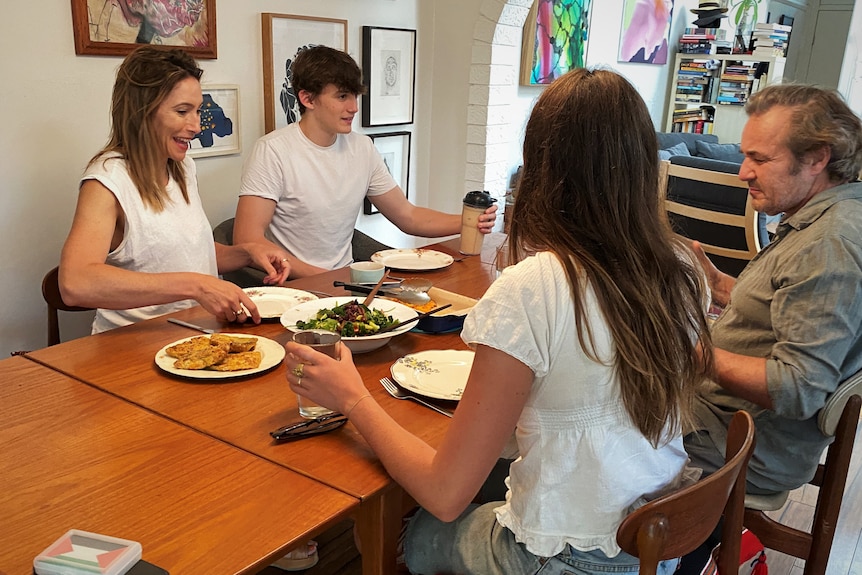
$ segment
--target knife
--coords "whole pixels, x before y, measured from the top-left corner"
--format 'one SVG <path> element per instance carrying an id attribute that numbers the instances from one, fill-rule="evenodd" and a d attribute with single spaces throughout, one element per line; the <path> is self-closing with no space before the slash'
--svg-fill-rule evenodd
<path id="1" fill-rule="evenodd" d="M 202 332 L 208 334 L 212 334 L 217 332 L 213 329 L 206 328 L 174 318 L 168 318 L 167 321 L 174 324 L 184 327 Z"/>

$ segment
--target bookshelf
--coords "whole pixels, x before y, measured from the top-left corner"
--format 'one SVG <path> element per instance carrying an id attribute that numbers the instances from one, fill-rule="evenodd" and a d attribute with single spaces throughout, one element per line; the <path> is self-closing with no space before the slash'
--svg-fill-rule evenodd
<path id="1" fill-rule="evenodd" d="M 746 118 L 743 105 L 750 94 L 771 83 L 780 83 L 783 77 L 785 57 L 755 57 L 750 54 L 698 54 L 678 53 L 671 76 L 671 86 L 665 126 L 665 131 L 708 133 L 717 135 L 721 143 L 739 143 Z"/>

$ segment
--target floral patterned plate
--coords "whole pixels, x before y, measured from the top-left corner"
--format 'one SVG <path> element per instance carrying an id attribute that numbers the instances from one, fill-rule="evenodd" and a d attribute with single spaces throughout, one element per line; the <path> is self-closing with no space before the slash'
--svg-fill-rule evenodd
<path id="1" fill-rule="evenodd" d="M 430 350 L 407 355 L 399 359 L 392 365 L 390 370 L 393 377 L 399 385 L 413 392 L 427 397 L 446 400 L 460 400 L 472 366 L 474 355 L 474 351 L 464 350 Z"/>

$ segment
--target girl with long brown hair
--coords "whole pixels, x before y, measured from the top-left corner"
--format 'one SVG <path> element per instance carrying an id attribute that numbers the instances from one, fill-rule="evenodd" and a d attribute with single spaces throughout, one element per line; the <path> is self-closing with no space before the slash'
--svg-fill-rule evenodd
<path id="1" fill-rule="evenodd" d="M 705 294 L 699 270 L 686 247 L 674 239 L 659 202 L 657 142 L 645 102 L 625 79 L 611 71 L 575 69 L 546 88 L 532 111 L 524 140 L 524 169 L 517 193 L 510 242 L 514 265 L 505 270 L 466 319 L 461 339 L 476 350 L 472 370 L 447 435 L 436 450 L 398 426 L 370 396 L 343 346 L 341 362 L 288 343 L 287 377 L 294 391 L 346 414 L 368 441 L 390 473 L 422 506 L 407 528 L 403 544 L 406 564 L 412 573 L 474 573 L 481 574 L 638 572 L 637 559 L 622 552 L 615 541 L 616 529 L 626 514 L 647 500 L 684 484 L 687 457 L 682 445 L 681 426 L 688 419 L 695 386 L 712 357 L 704 310 Z M 519 456 L 510 467 L 505 500 L 476 506 L 472 502 L 513 432 Z M 301 386 L 292 368 L 303 363 Z"/>

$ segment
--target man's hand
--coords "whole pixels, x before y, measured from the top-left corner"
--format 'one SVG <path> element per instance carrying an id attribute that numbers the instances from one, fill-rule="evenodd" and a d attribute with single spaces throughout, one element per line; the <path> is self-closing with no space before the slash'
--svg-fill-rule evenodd
<path id="1" fill-rule="evenodd" d="M 733 277 L 722 272 L 717 268 L 707 256 L 699 241 L 691 241 L 689 245 L 704 271 L 709 286 L 712 293 L 712 301 L 722 307 L 726 306 L 730 301 L 730 296 L 732 288 L 736 281 Z"/>

